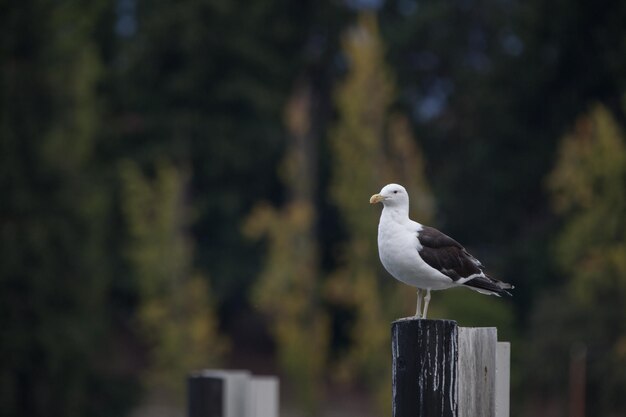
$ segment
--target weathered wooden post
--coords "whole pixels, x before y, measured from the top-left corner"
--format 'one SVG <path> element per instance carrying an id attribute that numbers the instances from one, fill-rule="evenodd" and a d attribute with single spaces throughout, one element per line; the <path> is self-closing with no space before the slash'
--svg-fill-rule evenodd
<path id="1" fill-rule="evenodd" d="M 497 342 L 497 330 L 493 328 L 458 328 L 456 322 L 447 320 L 425 320 L 414 318 L 407 318 L 392 322 L 392 349 L 393 417 L 509 417 L 509 366 L 510 344 Z"/>
<path id="2" fill-rule="evenodd" d="M 498 342 L 496 352 L 496 417 L 509 417 L 510 411 L 510 352 L 511 348 L 509 342 Z"/>
<path id="3" fill-rule="evenodd" d="M 392 322 L 392 363 L 393 417 L 457 417 L 457 400 L 456 389 L 457 385 L 458 331 L 456 322 L 445 320 L 426 320 L 407 318 Z"/>
<path id="4" fill-rule="evenodd" d="M 459 381 L 458 391 L 459 403 L 464 405 L 459 410 L 459 417 L 474 417 L 478 416 L 491 417 L 495 416 L 495 376 L 497 336 L 495 328 L 459 328 L 459 355 L 458 359 Z"/>
<path id="5" fill-rule="evenodd" d="M 203 370 L 192 372 L 188 378 L 188 417 L 279 417 L 279 385 L 278 378 L 271 376 L 254 376 L 244 370 Z"/>

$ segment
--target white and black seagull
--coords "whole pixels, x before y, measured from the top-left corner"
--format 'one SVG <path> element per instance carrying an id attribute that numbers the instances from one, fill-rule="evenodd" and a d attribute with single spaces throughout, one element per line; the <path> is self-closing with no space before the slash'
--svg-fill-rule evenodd
<path id="1" fill-rule="evenodd" d="M 486 295 L 512 295 L 506 290 L 513 289 L 512 285 L 490 277 L 484 273 L 482 264 L 475 258 L 458 242 L 434 228 L 426 226 L 409 219 L 409 197 L 405 188 L 397 184 L 388 184 L 370 198 L 370 204 L 382 202 L 383 206 L 378 229 L 378 247 L 380 259 L 384 267 L 395 279 L 417 288 L 417 299 L 416 318 L 426 318 L 432 290 L 441 290 L 461 286 L 465 286 Z M 421 310 L 422 298 L 424 302 L 423 313 Z"/>

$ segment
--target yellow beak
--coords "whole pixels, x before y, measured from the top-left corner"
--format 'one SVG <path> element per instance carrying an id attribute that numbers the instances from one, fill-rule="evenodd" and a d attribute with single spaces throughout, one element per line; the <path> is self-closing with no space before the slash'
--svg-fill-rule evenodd
<path id="1" fill-rule="evenodd" d="M 375 194 L 371 196 L 369 201 L 371 205 L 372 204 L 378 203 L 384 200 L 384 198 L 382 195 L 378 194 Z"/>

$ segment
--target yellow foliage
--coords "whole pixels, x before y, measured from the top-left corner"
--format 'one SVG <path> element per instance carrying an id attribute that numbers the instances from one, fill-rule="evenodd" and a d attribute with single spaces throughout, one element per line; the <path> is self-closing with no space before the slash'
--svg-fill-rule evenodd
<path id="1" fill-rule="evenodd" d="M 571 278 L 571 287 L 578 300 L 590 305 L 597 299 L 597 294 L 612 290 L 624 291 L 626 287 L 626 148 L 623 135 L 608 110 L 601 106 L 595 106 L 589 115 L 580 118 L 573 132 L 564 138 L 560 147 L 556 167 L 548 179 L 548 186 L 552 192 L 555 210 L 567 219 L 557 243 L 557 258 L 563 269 Z"/>
<path id="2" fill-rule="evenodd" d="M 340 266 L 328 276 L 322 287 L 320 279 L 317 242 L 313 232 L 316 216 L 312 199 L 315 169 L 312 165 L 310 127 L 310 92 L 306 87 L 297 89 L 286 110 L 286 124 L 291 134 L 289 148 L 280 172 L 291 198 L 286 205 L 278 209 L 266 204 L 258 204 L 244 224 L 244 233 L 254 239 L 265 238 L 268 246 L 267 258 L 253 294 L 253 303 L 269 316 L 282 368 L 298 388 L 302 402 L 312 405 L 319 397 L 319 386 L 329 366 L 327 356 L 329 333 L 329 321 L 323 310 L 322 299 L 351 310 L 355 319 L 350 332 L 350 349 L 333 366 L 332 376 L 343 382 L 356 382 L 369 387 L 382 412 L 388 412 L 390 405 L 390 356 L 385 354 L 390 348 L 389 322 L 414 308 L 415 292 L 382 274 L 376 246 L 376 229 L 381 208 L 368 205 L 368 197 L 388 182 L 404 183 L 413 198 L 412 214 L 424 221 L 431 220 L 434 208 L 433 200 L 424 177 L 424 165 L 420 149 L 411 134 L 408 120 L 398 115 L 389 116 L 389 109 L 394 99 L 395 89 L 391 73 L 384 62 L 384 49 L 374 14 L 362 14 L 356 26 L 343 36 L 343 48 L 349 64 L 349 71 L 334 96 L 339 118 L 329 137 L 332 160 L 332 177 L 329 187 L 330 197 L 338 209 L 349 236 L 340 249 Z"/>
<path id="3" fill-rule="evenodd" d="M 564 137 L 561 143 L 555 168 L 548 179 L 548 185 L 552 193 L 555 211 L 562 217 L 563 225 L 557 237 L 555 248 L 555 258 L 568 280 L 563 300 L 570 317 L 559 318 L 559 312 L 556 316 L 557 320 L 575 320 L 576 332 L 569 336 L 564 329 L 565 339 L 559 339 L 559 344 L 573 336 L 585 343 L 593 353 L 589 362 L 589 385 L 593 391 L 603 393 L 594 397 L 598 409 L 617 410 L 626 384 L 623 370 L 626 366 L 626 328 L 623 324 L 626 320 L 626 196 L 626 137 L 608 110 L 600 105 L 595 105 L 588 114 L 580 118 L 572 132 Z M 553 319 L 551 309 L 549 320 Z"/>
<path id="4" fill-rule="evenodd" d="M 314 235 L 315 212 L 312 201 L 314 173 L 311 149 L 314 145 L 309 130 L 310 93 L 307 87 L 297 88 L 286 110 L 286 124 L 290 131 L 290 146 L 281 167 L 281 176 L 292 198 L 281 208 L 276 208 L 264 203 L 258 204 L 247 219 L 243 227 L 244 234 L 253 239 L 265 239 L 268 246 L 266 261 L 253 291 L 253 304 L 270 318 L 270 325 L 277 347 L 277 354 L 281 367 L 294 389 L 299 404 L 307 414 L 314 414 L 322 399 L 322 384 L 325 374 L 329 335 L 329 323 L 320 301 L 317 241 Z"/>
<path id="5" fill-rule="evenodd" d="M 265 204 L 257 206 L 244 225 L 244 232 L 249 236 L 255 238 L 266 237 L 269 245 L 267 259 L 253 294 L 253 304 L 262 311 L 271 317 L 272 329 L 278 348 L 278 357 L 282 367 L 297 388 L 299 400 L 309 412 L 313 412 L 320 399 L 321 394 L 320 385 L 323 375 L 328 347 L 328 320 L 320 308 L 319 300 L 316 247 L 312 235 L 313 210 L 309 203 L 301 201 L 293 201 L 279 211 Z"/>
<path id="6" fill-rule="evenodd" d="M 421 153 L 411 133 L 408 119 L 388 113 L 394 98 L 395 88 L 391 72 L 384 62 L 384 47 L 379 34 L 375 15 L 362 13 L 356 26 L 347 32 L 343 39 L 343 49 L 349 63 L 349 70 L 335 97 L 338 114 L 338 120 L 331 133 L 330 140 L 333 162 L 331 196 L 339 210 L 349 235 L 341 250 L 341 267 L 330 275 L 326 287 L 326 294 L 332 302 L 353 309 L 355 317 L 351 333 L 351 348 L 336 366 L 341 379 L 361 382 L 368 386 L 378 401 L 381 412 L 388 412 L 390 405 L 390 359 L 384 352 L 389 352 L 390 340 L 389 329 L 391 320 L 408 313 L 409 299 L 415 300 L 415 293 L 382 273 L 376 245 L 377 224 L 381 208 L 368 206 L 368 197 L 389 182 L 401 183 L 406 186 L 412 198 L 412 214 L 423 221 L 429 220 L 433 213 L 433 200 L 426 184 Z"/>
<path id="7" fill-rule="evenodd" d="M 261 204 L 254 209 L 244 225 L 244 233 L 253 238 L 266 238 L 269 246 L 266 262 L 253 293 L 253 304 L 270 317 L 272 330 L 277 343 L 278 357 L 282 368 L 293 383 L 300 403 L 311 414 L 321 399 L 321 383 L 323 378 L 328 347 L 328 320 L 319 305 L 319 297 L 316 247 L 312 235 L 313 210 L 309 203 L 302 201 L 293 201 L 278 211 L 266 204 Z"/>
<path id="8" fill-rule="evenodd" d="M 425 169 L 425 164 L 422 152 L 412 134 L 409 121 L 406 116 L 398 114 L 392 114 L 389 119 L 389 126 L 385 177 L 384 183 L 401 182 L 411 197 L 410 214 L 412 218 L 419 219 L 421 223 L 428 224 L 433 220 L 435 208 L 434 199 L 426 180 Z"/>
<path id="9" fill-rule="evenodd" d="M 604 193 L 606 197 L 621 198 L 620 186 L 624 180 L 619 178 L 623 175 L 626 164 L 626 154 L 623 136 L 610 114 L 604 107 L 596 106 L 589 115 L 579 119 L 573 132 L 563 139 L 559 152 L 557 166 L 549 178 L 548 184 L 553 193 L 553 200 L 555 208 L 558 212 L 563 213 L 569 210 L 586 209 L 599 202 L 597 198 L 599 192 Z"/>
<path id="10" fill-rule="evenodd" d="M 151 180 L 144 175 L 134 163 L 128 162 L 122 166 L 121 173 L 123 184 L 123 209 L 129 233 L 128 258 L 137 281 L 140 299 L 137 314 L 137 326 L 149 349 L 148 365 L 144 372 L 144 385 L 150 390 L 157 389 L 165 392 L 175 400 L 181 401 L 184 390 L 184 375 L 194 369 L 216 365 L 227 346 L 218 335 L 217 322 L 212 309 L 207 279 L 193 271 L 191 263 L 192 252 L 190 243 L 184 231 L 187 217 L 183 199 L 186 176 L 173 165 L 163 162 L 157 165 L 155 178 Z"/>

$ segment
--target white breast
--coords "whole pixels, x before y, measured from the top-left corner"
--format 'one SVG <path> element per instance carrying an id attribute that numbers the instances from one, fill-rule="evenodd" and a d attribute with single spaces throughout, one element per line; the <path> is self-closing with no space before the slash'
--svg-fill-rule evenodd
<path id="1" fill-rule="evenodd" d="M 417 235 L 422 226 L 418 223 L 411 221 L 401 223 L 383 214 L 380 220 L 378 234 L 378 247 L 380 260 L 387 271 L 396 279 L 409 285 L 421 288 L 429 288 L 435 290 L 448 288 L 454 286 L 453 280 L 431 267 L 423 261 L 418 252 L 421 247 Z"/>

